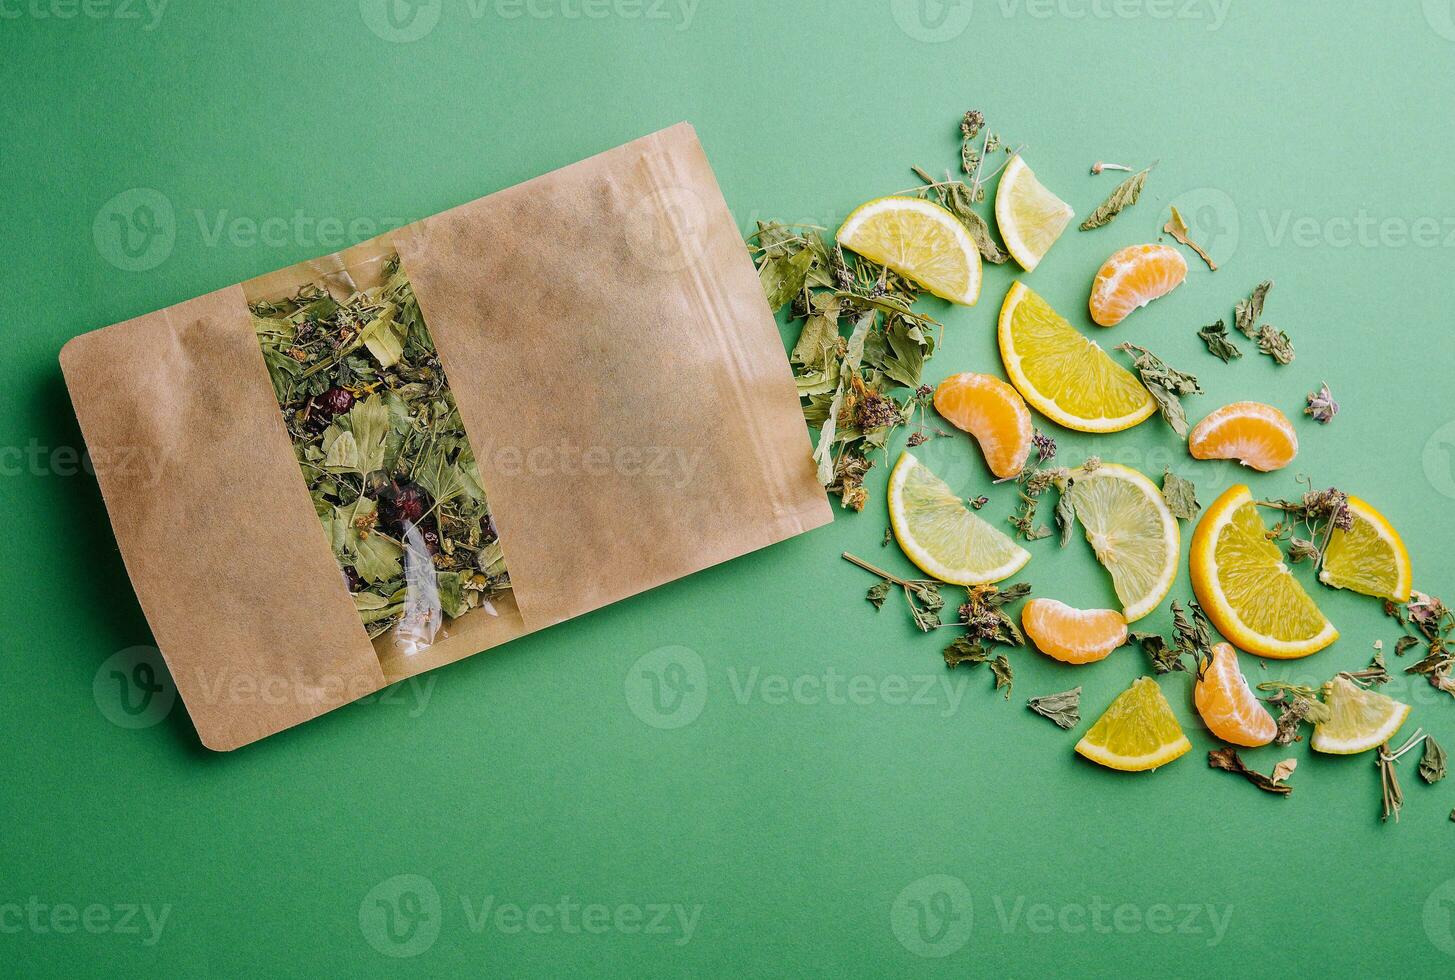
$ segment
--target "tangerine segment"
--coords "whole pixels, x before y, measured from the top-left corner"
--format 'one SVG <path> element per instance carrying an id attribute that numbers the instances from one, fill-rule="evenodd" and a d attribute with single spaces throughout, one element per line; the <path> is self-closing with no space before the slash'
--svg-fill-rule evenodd
<path id="1" fill-rule="evenodd" d="M 1114 326 L 1135 310 L 1172 291 L 1185 280 L 1187 273 L 1186 261 L 1179 252 L 1166 245 L 1146 244 L 1127 247 L 1113 254 L 1102 266 L 1094 279 L 1089 302 L 1090 314 L 1093 321 L 1102 326 Z"/>
<path id="2" fill-rule="evenodd" d="M 1029 410 L 1020 394 L 1009 384 L 990 375 L 965 372 L 947 378 L 934 390 L 935 409 L 956 427 L 974 436 L 993 474 L 1002 479 L 1017 476 L 1022 470 L 1031 448 L 1034 431 Z"/>
<path id="3" fill-rule="evenodd" d="M 1109 609 L 1078 609 L 1054 599 L 1037 597 L 1027 602 L 1022 612 L 1022 624 L 1024 631 L 1040 651 L 1057 660 L 1074 665 L 1100 661 L 1126 642 L 1128 634 L 1127 621 L 1120 611 Z"/>
<path id="4" fill-rule="evenodd" d="M 1247 485 L 1236 485 L 1228 489 L 1204 513 L 1193 535 L 1190 557 L 1190 579 L 1195 594 L 1216 629 L 1243 650 L 1261 656 L 1282 659 L 1300 658 L 1324 649 L 1340 636 L 1336 628 L 1329 622 L 1290 571 L 1279 548 L 1271 542 Z"/>
<path id="5" fill-rule="evenodd" d="M 1256 470 L 1266 472 L 1282 468 L 1294 459 L 1298 450 L 1297 435 L 1289 419 L 1275 407 L 1255 402 L 1236 402 L 1217 409 L 1193 427 L 1188 438 L 1189 452 L 1196 459 L 1233 459 Z"/>
<path id="6" fill-rule="evenodd" d="M 1239 668 L 1236 651 L 1229 643 L 1218 643 L 1213 648 L 1212 662 L 1194 684 L 1194 701 L 1198 712 L 1212 734 L 1226 742 L 1241 746 L 1254 747 L 1269 744 L 1277 733 L 1277 723 L 1256 696 Z"/>

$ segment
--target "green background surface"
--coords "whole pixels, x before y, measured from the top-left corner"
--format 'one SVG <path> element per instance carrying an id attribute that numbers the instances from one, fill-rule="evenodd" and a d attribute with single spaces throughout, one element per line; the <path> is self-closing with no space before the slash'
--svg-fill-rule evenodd
<path id="1" fill-rule="evenodd" d="M 937 637 L 915 634 L 900 609 L 864 603 L 869 577 L 837 558 L 842 549 L 908 571 L 896 548 L 882 549 L 884 467 L 873 470 L 865 513 L 440 671 L 228 756 L 202 750 L 180 704 L 156 724 L 123 728 L 113 655 L 152 642 L 122 567 L 94 479 L 74 472 L 80 439 L 55 356 L 68 338 L 345 245 L 685 119 L 695 124 L 740 226 L 771 216 L 834 227 L 857 203 L 914 184 L 908 166 L 953 167 L 960 112 L 981 106 L 1046 182 L 1084 216 L 1115 183 L 1091 162 L 1157 163 L 1142 202 L 1105 230 L 1066 233 L 1028 282 L 1082 328 L 1089 279 L 1114 248 L 1154 239 L 1170 202 L 1182 203 L 1224 268 L 1212 274 L 1193 260 L 1188 284 L 1116 330 L 1203 377 L 1193 418 L 1236 398 L 1264 399 L 1297 416 L 1305 393 L 1326 378 L 1345 409 L 1328 429 L 1297 418 L 1302 448 L 1295 467 L 1249 480 L 1258 495 L 1293 495 L 1298 471 L 1365 496 L 1405 532 L 1420 589 L 1451 592 L 1455 417 L 1450 390 L 1455 131 L 1448 122 L 1455 30 L 1448 1 L 1311 5 L 1191 0 L 969 0 L 950 6 L 864 2 L 428 3 L 392 28 L 378 1 L 135 4 L 0 0 L 0 221 L 9 253 L 0 298 L 6 350 L 3 504 L 7 530 L 0 960 L 12 976 L 492 973 L 501 975 L 1224 974 L 1234 969 L 1448 976 L 1455 965 L 1455 781 L 1427 787 L 1404 762 L 1405 819 L 1382 826 L 1373 757 L 1315 758 L 1306 745 L 1247 753 L 1264 770 L 1286 753 L 1300 760 L 1290 799 L 1209 769 L 1185 674 L 1162 679 L 1195 750 L 1154 775 L 1115 775 L 1074 758 L 1070 734 L 1027 712 L 1024 698 L 1081 684 L 1090 718 L 1147 666 L 1133 649 L 1078 671 L 1017 650 L 1014 697 L 1002 701 L 985 673 L 946 673 Z M 1099 439 L 1052 430 L 1070 461 L 1094 452 L 1158 475 L 1166 465 L 1198 482 L 1204 504 L 1242 476 L 1233 466 L 1191 462 L 1167 427 L 1158 422 Z M 1226 367 L 1203 351 L 1194 333 L 1265 277 L 1277 279 L 1266 318 L 1294 336 L 1299 358 L 1283 369 L 1255 352 Z M 1344 637 L 1311 661 L 1244 665 L 1251 677 L 1315 681 L 1368 663 L 1372 641 L 1396 636 L 1376 601 L 1323 590 L 1315 594 Z M 993 319 L 1016 269 L 989 268 L 979 307 L 950 310 L 928 381 L 962 370 L 998 371 Z M 1035 591 L 1088 607 L 1114 598 L 1083 540 L 1062 552 L 1051 539 L 1030 544 Z M 960 435 L 924 446 L 923 458 L 969 496 L 989 487 L 976 449 Z M 1455 701 L 1401 675 L 1387 690 L 1415 705 L 1413 719 L 1455 749 Z M 156 250 L 130 259 L 116 247 L 114 215 L 142 223 L 153 205 Z M 1014 495 L 1000 487 L 985 514 L 1003 521 Z M 1143 625 L 1167 628 L 1166 606 Z"/>

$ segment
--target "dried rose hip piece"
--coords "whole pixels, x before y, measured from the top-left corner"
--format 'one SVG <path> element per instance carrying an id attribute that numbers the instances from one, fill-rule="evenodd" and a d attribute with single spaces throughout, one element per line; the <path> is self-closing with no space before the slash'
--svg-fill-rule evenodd
<path id="1" fill-rule="evenodd" d="M 352 393 L 342 387 L 333 387 L 321 394 L 315 401 L 315 405 L 324 413 L 329 416 L 333 416 L 349 411 L 355 400 Z"/>

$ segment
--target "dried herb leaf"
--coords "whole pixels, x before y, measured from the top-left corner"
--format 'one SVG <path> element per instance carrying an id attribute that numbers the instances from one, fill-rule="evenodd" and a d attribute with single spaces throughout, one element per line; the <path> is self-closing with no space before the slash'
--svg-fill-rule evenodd
<path id="1" fill-rule="evenodd" d="M 989 658 L 988 652 L 984 646 L 967 636 L 960 636 L 944 649 L 943 653 L 947 666 L 953 669 L 962 664 L 976 665 L 988 662 Z"/>
<path id="2" fill-rule="evenodd" d="M 1200 329 L 1197 334 L 1205 343 L 1210 353 L 1219 358 L 1226 363 L 1242 356 L 1242 352 L 1228 337 L 1225 321 L 1221 320 Z"/>
<path id="3" fill-rule="evenodd" d="M 1003 654 L 996 657 L 988 663 L 994 676 L 996 691 L 1004 688 L 1005 692 L 1004 696 L 1005 700 L 1009 700 L 1013 686 L 1013 672 L 1010 662 Z"/>
<path id="4" fill-rule="evenodd" d="M 1247 767 L 1234 748 L 1226 746 L 1220 749 L 1210 750 L 1208 756 L 1209 766 L 1215 768 L 1241 775 L 1261 790 L 1278 795 L 1287 796 L 1291 794 L 1292 787 L 1283 782 L 1296 766 L 1296 761 L 1291 759 L 1279 763 L 1273 776 L 1268 776 Z"/>
<path id="5" fill-rule="evenodd" d="M 1161 675 L 1180 670 L 1185 671 L 1187 667 L 1182 663 L 1180 653 L 1173 644 L 1169 643 L 1163 635 L 1137 631 L 1131 631 L 1128 637 L 1129 642 L 1137 642 L 1148 657 L 1155 674 Z"/>
<path id="6" fill-rule="evenodd" d="M 1181 397 L 1192 394 L 1200 394 L 1203 390 L 1195 376 L 1170 367 L 1158 357 L 1141 347 L 1128 343 L 1118 345 L 1117 349 L 1134 355 L 1134 367 L 1144 385 L 1152 395 L 1163 418 L 1179 436 L 1186 436 L 1188 429 L 1187 417 L 1180 402 Z"/>
<path id="7" fill-rule="evenodd" d="M 940 614 L 945 600 L 939 590 L 939 583 L 932 580 L 916 580 L 904 579 L 885 571 L 845 551 L 841 557 L 884 580 L 867 590 L 866 599 L 880 609 L 894 585 L 903 590 L 914 624 L 924 633 L 940 626 Z"/>
<path id="8" fill-rule="evenodd" d="M 888 596 L 892 583 L 886 581 L 882 581 L 870 587 L 866 596 L 867 600 L 878 609 L 882 607 Z"/>
<path id="9" fill-rule="evenodd" d="M 1216 271 L 1218 267 L 1206 251 L 1189 237 L 1189 228 L 1176 207 L 1172 205 L 1170 218 L 1162 230 L 1180 243 L 1192 249 L 1207 265 L 1210 271 Z"/>
<path id="10" fill-rule="evenodd" d="M 1149 167 L 1125 179 L 1115 188 L 1104 202 L 1095 209 L 1079 227 L 1083 231 L 1090 230 L 1107 225 L 1126 208 L 1135 204 L 1139 198 L 1151 168 Z"/>
<path id="11" fill-rule="evenodd" d="M 1035 697 L 1028 700 L 1027 705 L 1029 709 L 1047 718 L 1063 729 L 1071 729 L 1080 723 L 1079 702 L 1082 688 L 1079 686 L 1073 689 L 1059 693 Z"/>
<path id="12" fill-rule="evenodd" d="M 1280 365 L 1287 365 L 1295 359 L 1295 353 L 1289 335 L 1285 332 L 1274 327 L 1270 324 L 1263 324 L 1259 331 L 1256 343 L 1260 351 L 1270 356 Z"/>
<path id="13" fill-rule="evenodd" d="M 1307 404 L 1305 414 L 1311 416 L 1317 423 L 1324 424 L 1330 422 L 1340 409 L 1339 403 L 1335 401 L 1326 382 L 1321 382 L 1320 390 L 1309 393 L 1306 397 Z"/>
<path id="14" fill-rule="evenodd" d="M 1267 295 L 1274 284 L 1271 279 L 1257 285 L 1248 299 L 1238 301 L 1235 305 L 1235 327 L 1249 339 L 1257 339 L 1257 322 L 1261 317 Z"/>
<path id="15" fill-rule="evenodd" d="M 1196 521 L 1200 512 L 1200 505 L 1196 495 L 1196 487 L 1192 482 L 1176 475 L 1168 467 L 1164 472 L 1161 490 L 1173 516 L 1181 520 Z"/>
<path id="16" fill-rule="evenodd" d="M 1418 769 L 1419 774 L 1426 783 L 1432 784 L 1444 778 L 1447 774 L 1447 754 L 1441 745 L 1431 736 L 1427 736 L 1425 740 L 1423 756 Z"/>

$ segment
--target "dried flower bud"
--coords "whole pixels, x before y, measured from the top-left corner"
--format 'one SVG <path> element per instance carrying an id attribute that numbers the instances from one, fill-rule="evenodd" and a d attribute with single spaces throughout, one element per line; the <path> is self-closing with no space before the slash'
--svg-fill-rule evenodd
<path id="1" fill-rule="evenodd" d="M 1311 393 L 1306 396 L 1307 404 L 1305 414 L 1311 416 L 1317 423 L 1326 424 L 1340 411 L 1340 405 L 1333 398 L 1326 382 L 1322 382 L 1319 391 Z"/>

